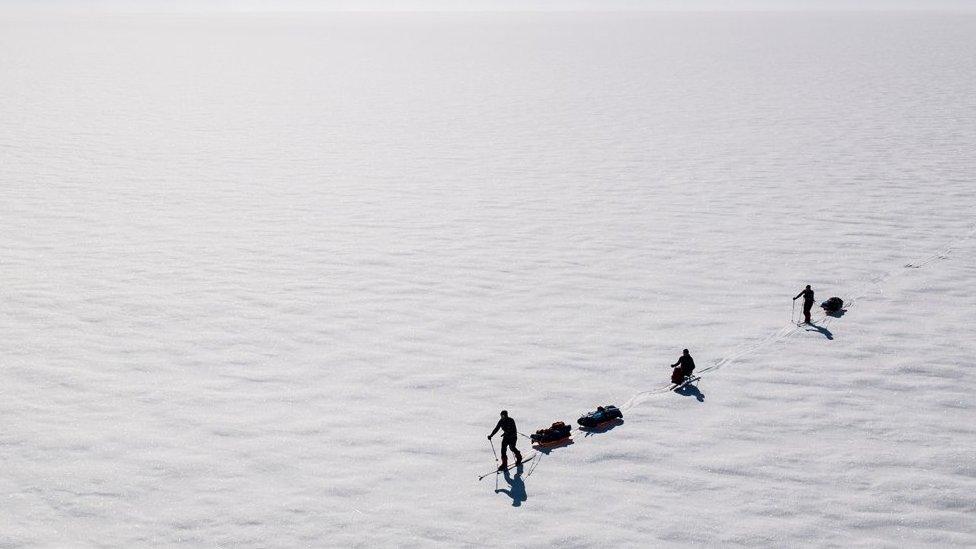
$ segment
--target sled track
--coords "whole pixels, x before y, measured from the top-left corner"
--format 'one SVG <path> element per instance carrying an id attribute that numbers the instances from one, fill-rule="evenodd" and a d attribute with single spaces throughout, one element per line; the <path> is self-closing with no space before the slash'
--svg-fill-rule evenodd
<path id="1" fill-rule="evenodd" d="M 854 292 L 845 304 L 845 310 L 849 310 L 873 291 L 878 291 L 885 282 L 905 273 L 909 269 L 920 268 L 947 257 L 958 246 L 966 242 L 976 234 L 976 224 L 974 224 L 960 237 L 952 241 L 938 251 L 922 259 L 904 265 L 873 277 L 858 290 Z M 741 347 L 724 357 L 716 360 L 710 365 L 696 370 L 696 376 L 700 377 L 735 363 L 740 358 L 755 354 L 771 344 L 784 340 L 803 330 L 803 326 L 790 323 L 755 343 Z M 619 407 L 621 411 L 629 411 L 642 403 L 659 395 L 670 393 L 674 384 L 669 384 L 637 393 Z M 835 318 L 820 312 L 815 319 L 817 325 L 824 326 L 830 325 Z M 536 449 L 533 455 L 537 457 L 537 461 L 531 468 L 526 478 L 533 473 L 544 455 L 548 455 L 548 452 Z M 573 426 L 570 432 L 570 436 L 583 432 L 578 426 Z M 519 435 L 529 439 L 529 435 L 519 432 Z"/>
<path id="2" fill-rule="evenodd" d="M 884 283 L 905 273 L 910 269 L 922 268 L 938 260 L 945 259 L 960 245 L 966 242 L 976 234 L 976 224 L 974 224 L 960 237 L 950 242 L 935 253 L 873 277 L 851 295 L 845 303 L 845 309 L 850 310 L 860 301 L 874 291 L 879 290 Z M 784 340 L 805 329 L 800 325 L 795 325 L 791 323 L 757 342 L 740 348 L 722 358 L 716 360 L 710 365 L 696 370 L 696 374 L 700 377 L 735 363 L 740 358 L 754 354 L 774 343 Z M 630 410 L 656 395 L 670 393 L 672 384 L 636 393 L 619 408 L 622 410 Z M 820 312 L 814 319 L 818 326 L 829 326 L 834 318 Z"/>

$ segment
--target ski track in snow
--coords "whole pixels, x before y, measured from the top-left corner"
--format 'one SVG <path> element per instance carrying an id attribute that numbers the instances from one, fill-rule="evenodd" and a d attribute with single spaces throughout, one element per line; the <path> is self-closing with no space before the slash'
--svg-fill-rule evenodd
<path id="1" fill-rule="evenodd" d="M 888 271 L 872 278 L 867 285 L 851 294 L 845 301 L 845 313 L 854 308 L 857 302 L 865 298 L 872 291 L 881 291 L 885 282 L 894 277 L 904 274 L 907 269 L 921 268 L 937 260 L 944 259 L 959 245 L 968 241 L 976 232 L 976 225 L 973 225 L 965 234 L 953 240 L 936 252 L 922 259 Z M 749 344 L 715 361 L 709 366 L 697 368 L 695 374 L 703 378 L 707 374 L 731 365 L 743 357 L 753 355 L 772 344 L 786 339 L 797 333 L 805 330 L 804 326 L 792 323 L 770 334 L 756 343 Z M 671 393 L 673 384 L 669 383 L 658 388 L 639 392 L 620 405 L 621 411 L 628 411 L 655 396 Z M 836 317 L 819 312 L 816 316 L 814 325 L 828 327 Z M 574 427 L 573 432 L 580 432 L 579 427 Z"/>
<path id="2" fill-rule="evenodd" d="M 860 290 L 854 292 L 849 298 L 845 299 L 844 314 L 853 309 L 858 301 L 865 298 L 872 291 L 882 291 L 884 283 L 897 276 L 904 274 L 907 269 L 915 269 L 924 267 L 937 260 L 944 259 L 959 245 L 969 240 L 976 232 L 976 225 L 973 225 L 964 235 L 953 240 L 938 251 L 920 260 L 908 263 L 900 268 L 894 268 L 884 273 L 871 278 L 869 283 Z M 696 368 L 696 376 L 703 378 L 707 374 L 731 365 L 741 358 L 753 355 L 772 344 L 786 339 L 802 331 L 806 331 L 805 326 L 792 323 L 774 332 L 757 342 L 750 344 L 714 361 L 710 366 Z M 668 383 L 657 388 L 639 392 L 631 397 L 619 407 L 621 411 L 629 411 L 650 399 L 656 396 L 673 393 L 674 384 Z M 836 317 L 821 312 L 813 318 L 815 326 L 829 326 Z M 586 433 L 575 424 L 571 430 L 571 434 Z M 531 435 L 519 432 L 520 436 L 529 440 Z"/>
<path id="3" fill-rule="evenodd" d="M 955 248 L 969 240 L 976 232 L 976 224 L 963 235 L 953 240 L 937 252 L 917 261 L 907 264 L 900 268 L 894 268 L 871 279 L 867 285 L 856 291 L 846 298 L 844 308 L 845 312 L 853 309 L 858 302 L 866 297 L 873 291 L 883 291 L 883 284 L 892 278 L 905 274 L 907 269 L 915 269 L 924 267 L 937 260 L 946 259 Z M 730 365 L 743 357 L 752 355 L 774 343 L 784 340 L 801 331 L 805 331 L 805 327 L 791 323 L 756 343 L 735 351 L 705 367 L 697 369 L 697 375 L 702 377 L 706 374 Z M 648 398 L 659 394 L 671 392 L 671 384 L 659 388 L 638 393 L 632 397 L 621 406 L 621 410 L 628 410 L 640 404 Z M 816 315 L 814 325 L 828 327 L 836 317 L 821 312 Z"/>

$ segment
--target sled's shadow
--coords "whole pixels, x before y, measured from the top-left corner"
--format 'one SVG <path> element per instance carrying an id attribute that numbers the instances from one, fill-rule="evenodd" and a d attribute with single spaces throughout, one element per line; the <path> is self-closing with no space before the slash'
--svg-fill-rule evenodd
<path id="1" fill-rule="evenodd" d="M 541 453 L 546 455 L 550 454 L 553 450 L 566 447 L 574 444 L 573 438 L 568 438 L 561 441 L 552 444 L 540 445 L 533 445 L 532 448 L 537 451 Z"/>
<path id="2" fill-rule="evenodd" d="M 846 315 L 847 309 L 839 309 L 841 310 L 829 312 L 825 311 L 826 315 L 834 318 L 838 318 L 843 317 L 845 313 Z"/>
<path id="3" fill-rule="evenodd" d="M 509 485 L 509 489 L 499 489 L 496 484 L 495 493 L 504 493 L 511 498 L 513 507 L 520 507 L 522 503 L 527 500 L 527 495 L 522 477 L 524 470 L 524 466 L 520 464 L 515 469 L 515 474 L 511 475 L 510 471 L 506 470 L 502 476 Z"/>
<path id="4" fill-rule="evenodd" d="M 584 433 L 584 437 L 588 437 L 597 434 L 605 433 L 615 428 L 616 427 L 624 424 L 624 420 L 620 418 L 617 418 L 593 427 L 580 427 L 579 430 Z"/>
<path id="5" fill-rule="evenodd" d="M 811 324 L 808 324 L 809 328 L 806 329 L 806 331 L 811 332 L 818 332 L 822 334 L 829 340 L 834 340 L 833 335 L 831 331 L 824 327 Z"/>
<path id="6" fill-rule="evenodd" d="M 699 389 L 699 388 L 691 383 L 689 383 L 681 387 L 674 389 L 674 392 L 683 396 L 691 396 L 696 398 L 700 402 L 704 402 L 705 396 Z"/>

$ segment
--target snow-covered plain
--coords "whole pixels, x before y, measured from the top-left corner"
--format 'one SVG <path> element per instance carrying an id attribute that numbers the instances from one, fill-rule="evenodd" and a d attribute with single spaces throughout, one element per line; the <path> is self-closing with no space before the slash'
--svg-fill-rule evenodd
<path id="1" fill-rule="evenodd" d="M 976 237 L 976 16 L 963 14 L 739 14 L 483 13 L 44 17 L 0 14 L 0 546 L 562 546 L 976 546 Z M 475 480 L 494 465 L 486 435 L 506 407 L 526 433 L 605 403 L 628 404 L 624 425 L 537 457 L 514 482 L 524 498 L 495 492 L 495 477 Z M 790 324 L 791 298 L 808 282 L 824 298 L 856 298 L 847 314 L 813 331 Z M 706 372 L 696 396 L 657 392 L 684 346 Z"/>

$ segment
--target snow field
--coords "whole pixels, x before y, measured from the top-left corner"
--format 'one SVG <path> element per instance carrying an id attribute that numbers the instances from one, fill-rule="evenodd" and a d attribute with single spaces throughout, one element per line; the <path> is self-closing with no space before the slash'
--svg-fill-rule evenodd
<path id="1" fill-rule="evenodd" d="M 0 202 L 0 442 L 1 546 L 740 546 L 970 546 L 976 544 L 973 322 L 976 245 L 972 238 L 976 132 L 976 18 L 949 14 L 508 14 L 277 15 L 273 16 L 28 18 L 0 15 Z M 698 384 L 704 400 L 669 393 L 638 398 L 620 426 L 543 455 L 522 478 L 527 499 L 518 506 L 477 476 L 493 466 L 485 436 L 506 407 L 524 433 L 660 387 L 684 346 L 703 369 L 734 356 Z M 808 282 L 819 297 L 858 298 L 846 315 L 825 325 L 830 335 L 789 326 L 790 298 Z"/>

